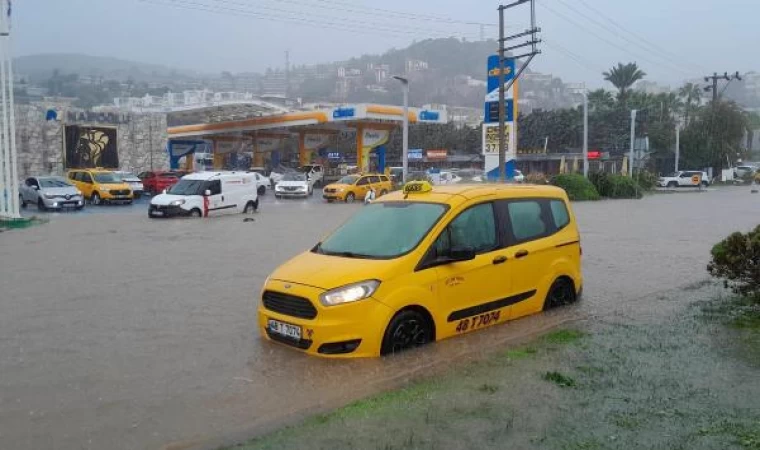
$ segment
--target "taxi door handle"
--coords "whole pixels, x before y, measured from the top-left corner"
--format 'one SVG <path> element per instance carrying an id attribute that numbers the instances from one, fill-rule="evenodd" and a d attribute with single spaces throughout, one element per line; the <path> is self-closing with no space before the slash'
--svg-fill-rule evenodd
<path id="1" fill-rule="evenodd" d="M 521 259 L 519 258 L 523 258 L 529 255 L 529 252 L 526 250 L 521 250 L 517 252 L 516 251 L 515 258 Z"/>
<path id="2" fill-rule="evenodd" d="M 506 256 L 502 255 L 495 257 L 492 262 L 494 265 L 498 265 L 503 263 L 507 261 L 508 258 Z"/>

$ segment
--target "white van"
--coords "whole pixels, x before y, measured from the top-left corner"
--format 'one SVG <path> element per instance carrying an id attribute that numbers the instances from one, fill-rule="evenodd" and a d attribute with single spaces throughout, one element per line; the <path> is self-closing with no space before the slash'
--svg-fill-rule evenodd
<path id="1" fill-rule="evenodd" d="M 180 216 L 207 217 L 225 214 L 240 213 L 251 213 L 257 210 L 259 205 L 257 189 L 257 181 L 254 173 L 230 172 L 203 172 L 189 174 L 181 178 L 180 181 L 163 193 L 152 198 L 148 214 L 150 218 Z"/>

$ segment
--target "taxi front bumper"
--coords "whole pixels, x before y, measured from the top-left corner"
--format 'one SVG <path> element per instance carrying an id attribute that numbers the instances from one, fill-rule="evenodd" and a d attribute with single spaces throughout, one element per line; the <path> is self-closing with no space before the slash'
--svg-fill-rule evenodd
<path id="1" fill-rule="evenodd" d="M 258 326 L 262 337 L 317 356 L 350 358 L 361 357 L 375 357 L 380 355 L 381 343 L 385 329 L 392 315 L 392 310 L 372 297 L 355 302 L 337 306 L 325 307 L 319 302 L 319 296 L 324 290 L 308 286 L 274 280 L 270 280 L 265 287 L 258 308 Z M 282 335 L 270 327 L 270 320 L 300 328 L 300 339 Z"/>

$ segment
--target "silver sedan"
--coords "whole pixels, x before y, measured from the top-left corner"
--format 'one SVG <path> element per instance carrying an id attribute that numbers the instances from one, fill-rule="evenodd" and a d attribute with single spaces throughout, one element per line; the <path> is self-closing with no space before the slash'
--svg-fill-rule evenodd
<path id="1" fill-rule="evenodd" d="M 31 177 L 26 179 L 21 185 L 19 191 L 20 205 L 23 209 L 29 204 L 36 204 L 39 210 L 74 208 L 80 211 L 84 206 L 84 199 L 81 192 L 73 185 L 64 178 L 52 176 L 44 177 Z"/>

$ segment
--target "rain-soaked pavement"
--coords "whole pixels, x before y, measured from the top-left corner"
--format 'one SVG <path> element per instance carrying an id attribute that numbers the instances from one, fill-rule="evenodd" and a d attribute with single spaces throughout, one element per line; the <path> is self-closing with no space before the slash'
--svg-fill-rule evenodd
<path id="1" fill-rule="evenodd" d="M 486 354 L 489 350 L 523 340 L 567 320 L 611 313 L 647 295 L 703 280 L 711 244 L 731 232 L 760 224 L 760 195 L 751 195 L 748 188 L 724 188 L 701 193 L 658 194 L 639 201 L 607 201 L 574 205 L 582 229 L 586 283 L 584 301 L 574 307 L 526 319 L 434 345 L 403 356 L 378 360 L 328 361 L 305 356 L 286 348 L 261 341 L 254 327 L 256 302 L 261 283 L 275 266 L 312 244 L 360 206 L 322 204 L 317 198 L 306 201 L 276 201 L 268 197 L 255 221 L 244 223 L 239 215 L 205 220 L 148 220 L 144 202 L 130 207 L 98 208 L 84 214 L 47 214 L 50 224 L 0 233 L 0 448 L 112 449 L 201 448 L 238 440 L 311 413 L 335 407 L 354 399 Z"/>

